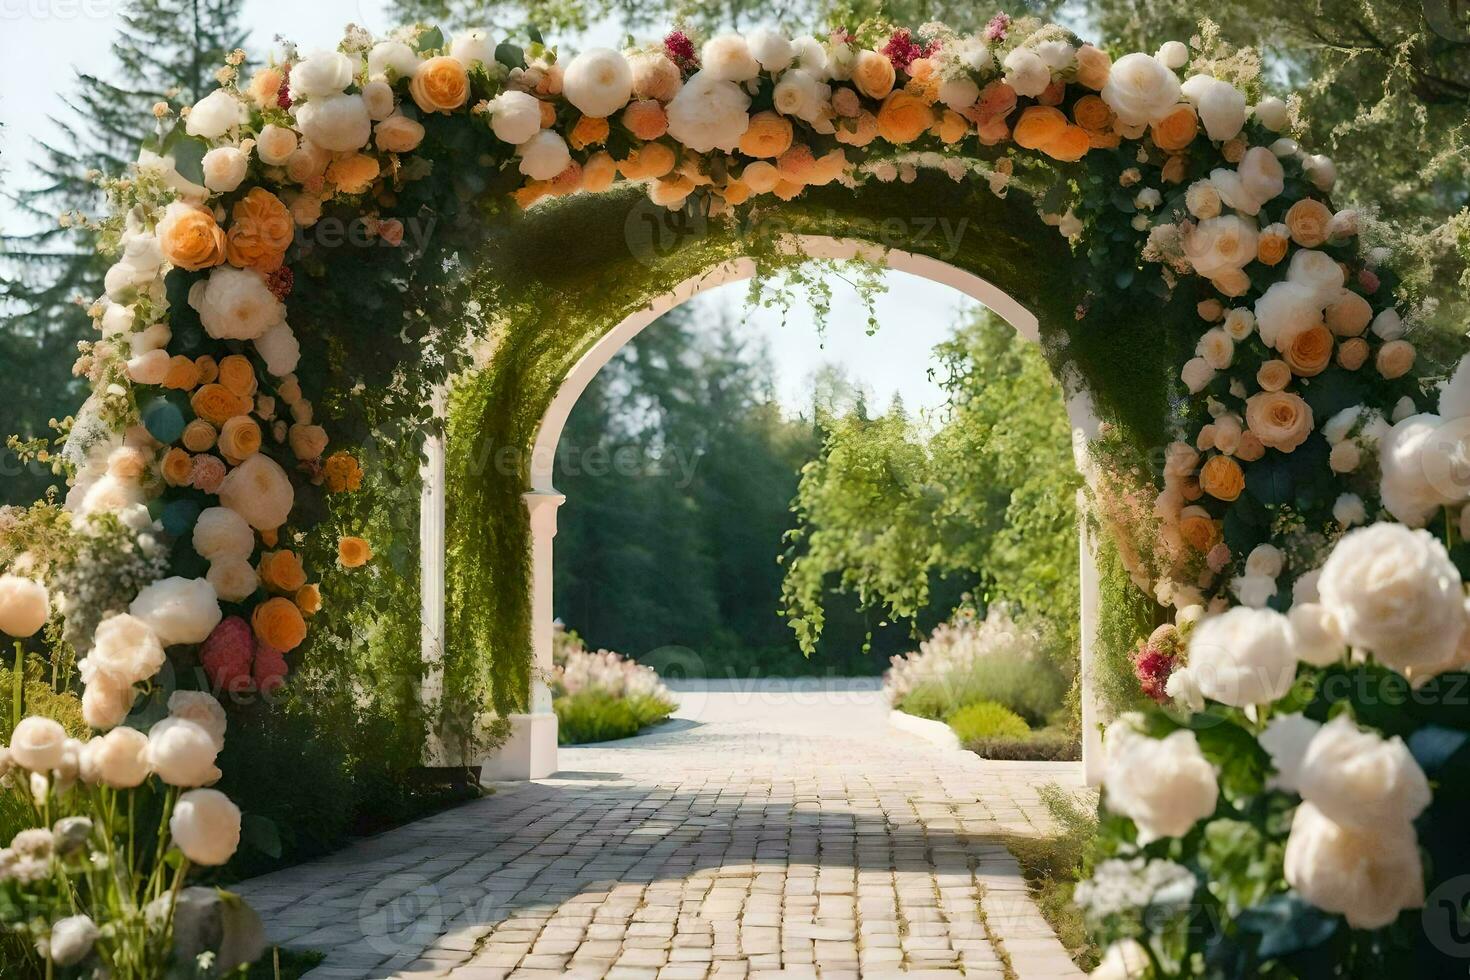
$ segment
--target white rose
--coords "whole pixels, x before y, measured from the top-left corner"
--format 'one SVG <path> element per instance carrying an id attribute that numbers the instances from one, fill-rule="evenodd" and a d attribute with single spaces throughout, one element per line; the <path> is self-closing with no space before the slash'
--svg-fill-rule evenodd
<path id="1" fill-rule="evenodd" d="M 83 720 L 88 726 L 101 730 L 111 729 L 123 723 L 131 712 L 136 693 L 131 685 L 119 684 L 102 675 L 96 675 L 84 688 L 81 700 Z M 78 666 L 89 671 L 84 659 Z"/>
<path id="2" fill-rule="evenodd" d="M 1052 78 L 1050 68 L 1036 51 L 1028 48 L 1016 48 L 1007 55 L 1003 63 L 1005 82 L 1009 85 L 1021 96 L 1032 97 L 1038 96 L 1050 85 Z"/>
<path id="3" fill-rule="evenodd" d="M 1470 353 L 1461 358 L 1449 379 L 1443 383 L 1438 398 L 1439 415 L 1446 419 L 1457 419 L 1470 416 Z"/>
<path id="4" fill-rule="evenodd" d="M 130 727 L 115 727 L 105 735 L 92 739 L 83 749 L 81 766 L 85 781 L 115 789 L 129 789 L 141 785 L 148 775 L 147 753 L 148 739 L 144 733 Z"/>
<path id="5" fill-rule="evenodd" d="M 563 79 L 563 96 L 584 115 L 602 118 L 609 117 L 628 104 L 633 88 L 633 74 L 628 62 L 620 52 L 606 48 L 593 48 L 576 55 L 566 67 Z"/>
<path id="6" fill-rule="evenodd" d="M 223 265 L 213 269 L 201 286 L 190 291 L 189 302 L 198 312 L 205 330 L 212 338 L 224 340 L 254 340 L 284 318 L 285 308 L 267 286 L 263 278 L 255 271 Z"/>
<path id="7" fill-rule="evenodd" d="M 213 507 L 203 510 L 196 521 L 192 536 L 192 544 L 196 552 L 210 562 L 228 559 L 248 559 L 255 548 L 254 532 L 244 518 L 234 511 L 226 507 Z"/>
<path id="8" fill-rule="evenodd" d="M 1201 219 L 1216 218 L 1221 212 L 1221 198 L 1215 186 L 1209 180 L 1197 180 L 1186 190 L 1185 206 L 1194 217 Z"/>
<path id="9" fill-rule="evenodd" d="M 277 166 L 284 165 L 295 151 L 298 144 L 296 133 L 291 129 L 273 124 L 266 124 L 259 134 L 256 150 L 259 157 L 266 165 Z"/>
<path id="10" fill-rule="evenodd" d="M 1152 962 L 1146 950 L 1136 939 L 1126 938 L 1112 943 L 1107 947 L 1098 965 L 1088 976 L 1093 980 L 1137 980 L 1149 976 Z"/>
<path id="11" fill-rule="evenodd" d="M 164 646 L 204 642 L 223 617 L 214 589 L 206 580 L 170 577 L 151 584 L 143 589 L 129 606 L 129 612 L 148 626 Z"/>
<path id="12" fill-rule="evenodd" d="M 706 153 L 716 148 L 733 152 L 749 124 L 750 96 L 734 82 L 724 80 L 705 69 L 693 75 L 668 105 L 669 135 L 693 152 Z"/>
<path id="13" fill-rule="evenodd" d="M 1347 407 L 1334 414 L 1321 428 L 1324 438 L 1331 444 L 1336 444 L 1349 436 L 1351 430 L 1363 413 L 1363 406 L 1360 404 Z"/>
<path id="14" fill-rule="evenodd" d="M 1261 544 L 1252 549 L 1247 557 L 1245 569 L 1247 574 L 1258 575 L 1274 578 L 1280 575 L 1284 567 L 1285 558 L 1280 549 L 1270 544 Z"/>
<path id="15" fill-rule="evenodd" d="M 501 141 L 514 145 L 524 143 L 540 131 L 540 101 L 529 94 L 515 90 L 507 90 L 488 103 L 491 129 Z"/>
<path id="16" fill-rule="evenodd" d="M 44 585 L 32 579 L 12 574 L 0 575 L 0 631 L 12 637 L 23 638 L 32 636 L 44 626 L 50 615 L 49 593 Z"/>
<path id="17" fill-rule="evenodd" d="M 101 932 L 89 916 L 79 914 L 60 919 L 51 928 L 48 942 L 49 960 L 57 966 L 67 968 L 74 966 L 90 955 Z"/>
<path id="18" fill-rule="evenodd" d="M 129 379 L 139 385 L 161 385 L 166 378 L 171 364 L 171 357 L 166 350 L 156 349 L 133 356 L 127 362 L 126 368 Z"/>
<path id="19" fill-rule="evenodd" d="M 1238 271 L 1256 258 L 1259 235 L 1255 222 L 1230 213 L 1200 221 L 1186 236 L 1183 243 L 1185 254 L 1199 275 L 1212 279 L 1228 272 Z"/>
<path id="20" fill-rule="evenodd" d="M 1216 376 L 1217 372 L 1203 357 L 1197 356 L 1186 362 L 1181 369 L 1181 379 L 1191 394 L 1197 394 L 1210 384 Z"/>
<path id="21" fill-rule="evenodd" d="M 11 761 L 23 768 L 36 773 L 47 773 L 61 766 L 67 740 L 66 732 L 60 724 L 52 719 L 35 716 L 29 716 L 22 719 L 13 731 L 9 748 Z"/>
<path id="22" fill-rule="evenodd" d="M 1439 540 L 1429 532 L 1387 522 L 1349 532 L 1339 541 L 1323 568 L 1318 587 L 1322 603 L 1334 612 L 1348 642 L 1371 652 L 1380 662 L 1402 673 L 1433 673 L 1454 659 L 1467 623 L 1460 575 Z"/>
<path id="23" fill-rule="evenodd" d="M 95 630 L 92 649 L 86 658 L 89 670 L 106 675 L 114 684 L 126 686 L 146 680 L 154 676 L 165 663 L 163 644 L 153 629 L 141 619 L 132 614 L 114 614 L 101 621 Z"/>
<path id="24" fill-rule="evenodd" d="M 1189 640 L 1189 668 L 1203 696 L 1230 706 L 1243 707 L 1273 702 L 1286 694 L 1295 679 L 1297 659 L 1294 652 L 1292 631 L 1285 616 L 1272 610 L 1238 607 L 1203 620 L 1196 626 Z"/>
<path id="25" fill-rule="evenodd" d="M 1297 781 L 1299 794 L 1335 823 L 1364 829 L 1410 823 L 1429 805 L 1432 796 L 1427 779 L 1400 736 L 1385 740 L 1378 732 L 1359 728 L 1346 714 L 1339 714 L 1320 729 L 1307 748 Z"/>
<path id="26" fill-rule="evenodd" d="M 810 35 L 804 35 L 792 40 L 793 59 L 792 63 L 803 70 L 824 81 L 829 77 L 827 52 L 821 41 Z"/>
<path id="27" fill-rule="evenodd" d="M 1379 442 L 1380 494 L 1383 505 L 1397 520 L 1411 527 L 1422 527 L 1440 508 L 1465 499 L 1467 490 L 1461 473 L 1466 460 L 1465 438 L 1458 424 L 1448 426 L 1437 416 L 1430 414 L 1416 414 L 1397 420 Z"/>
<path id="28" fill-rule="evenodd" d="M 1076 48 L 1068 42 L 1057 40 L 1039 42 L 1032 48 L 1051 71 L 1061 72 L 1071 67 L 1075 59 Z"/>
<path id="29" fill-rule="evenodd" d="M 1241 307 L 1229 310 L 1226 315 L 1223 326 L 1228 336 L 1237 342 L 1244 341 L 1255 329 L 1255 315 L 1250 309 Z"/>
<path id="30" fill-rule="evenodd" d="M 1339 496 L 1334 503 L 1333 510 L 1333 517 L 1341 526 L 1345 528 L 1364 523 L 1366 519 L 1366 508 L 1362 500 L 1357 494 L 1345 493 Z"/>
<path id="31" fill-rule="evenodd" d="M 830 94 L 830 88 L 802 69 L 793 69 L 784 73 L 773 91 L 773 107 L 780 113 L 810 121 L 819 117 Z"/>
<path id="32" fill-rule="evenodd" d="M 1239 134 L 1247 118 L 1245 96 L 1230 83 L 1205 75 L 1195 75 L 1185 82 L 1181 90 L 1186 99 L 1195 105 L 1201 122 L 1211 140 L 1222 142 L 1232 139 Z"/>
<path id="33" fill-rule="evenodd" d="M 1274 716 L 1259 737 L 1259 744 L 1269 755 L 1277 773 L 1268 779 L 1266 786 L 1288 792 L 1296 792 L 1302 764 L 1310 743 L 1322 726 L 1299 713 Z"/>
<path id="34" fill-rule="evenodd" d="M 287 474 L 277 463 L 264 453 L 256 453 L 229 472 L 222 483 L 218 494 L 221 505 L 238 513 L 256 530 L 272 530 L 284 524 L 289 516 L 294 500 L 294 490 Z"/>
<path id="35" fill-rule="evenodd" d="M 368 143 L 371 136 L 372 122 L 367 106 L 359 94 L 337 94 L 317 98 L 296 109 L 297 126 L 306 139 L 322 149 L 334 152 L 348 152 L 358 150 Z"/>
<path id="36" fill-rule="evenodd" d="M 258 574 L 248 560 L 239 558 L 222 558 L 211 563 L 206 578 L 220 599 L 227 602 L 241 602 L 253 594 L 259 586 Z"/>
<path id="37" fill-rule="evenodd" d="M 1223 370 L 1231 366 L 1234 355 L 1234 342 L 1222 328 L 1216 327 L 1207 331 L 1201 338 L 1196 347 L 1196 354 L 1207 362 L 1214 370 Z"/>
<path id="38" fill-rule="evenodd" d="M 1219 189 L 1223 201 L 1229 206 L 1248 215 L 1256 215 L 1262 206 L 1281 194 L 1284 188 L 1284 170 L 1276 156 L 1264 147 L 1253 147 L 1248 150 L 1235 170 L 1217 169 L 1211 172 L 1210 178 Z"/>
<path id="39" fill-rule="evenodd" d="M 1308 156 L 1303 162 L 1303 170 L 1310 181 L 1320 190 L 1324 192 L 1331 191 L 1337 180 L 1337 171 L 1335 163 L 1328 157 L 1319 154 Z"/>
<path id="40" fill-rule="evenodd" d="M 1337 299 L 1344 286 L 1344 275 L 1341 265 L 1328 254 L 1315 250 L 1303 249 L 1294 253 L 1288 267 L 1286 280 L 1312 290 L 1320 309 Z"/>
<path id="41" fill-rule="evenodd" d="M 401 41 L 385 41 L 377 44 L 370 51 L 368 57 L 368 73 L 370 77 L 384 75 L 391 70 L 401 77 L 412 77 L 419 63 L 417 56 L 409 45 Z"/>
<path id="42" fill-rule="evenodd" d="M 791 65 L 794 55 L 793 45 L 789 40 L 777 32 L 764 28 L 759 28 L 750 32 L 746 36 L 747 49 L 766 72 L 777 73 L 784 71 Z"/>
<path id="43" fill-rule="evenodd" d="M 496 45 L 489 32 L 483 28 L 471 28 L 455 36 L 450 46 L 449 52 L 450 56 L 461 62 L 467 69 L 477 62 L 493 67 L 496 63 L 494 52 Z"/>
<path id="44" fill-rule="evenodd" d="M 217 746 L 222 749 L 227 728 L 227 716 L 219 701 L 209 693 L 200 691 L 175 691 L 168 700 L 168 710 L 172 716 L 192 721 L 204 728 L 211 736 Z"/>
<path id="45" fill-rule="evenodd" d="M 1394 922 L 1402 910 L 1422 907 L 1424 900 L 1423 870 L 1413 826 L 1402 825 L 1364 830 L 1338 825 L 1310 803 L 1302 803 L 1295 813 L 1284 856 L 1284 878 L 1309 903 L 1326 911 L 1344 915 L 1349 925 L 1357 929 L 1379 929 Z"/>
<path id="46" fill-rule="evenodd" d="M 542 130 L 517 147 L 516 152 L 520 159 L 519 169 L 521 173 L 535 180 L 551 180 L 567 168 L 571 161 L 569 150 L 562 136 L 553 130 Z"/>
<path id="47" fill-rule="evenodd" d="M 1302 661 L 1315 666 L 1326 666 L 1341 660 L 1346 650 L 1346 642 L 1343 636 L 1341 625 L 1333 611 L 1318 602 L 1295 602 L 1287 614 L 1293 632 L 1296 655 Z"/>
<path id="48" fill-rule="evenodd" d="M 1198 821 L 1214 813 L 1218 795 L 1216 772 L 1200 751 L 1194 732 L 1179 730 L 1160 740 L 1136 734 L 1126 735 L 1110 748 L 1104 785 L 1108 810 L 1132 819 L 1137 826 L 1139 842 L 1145 844 L 1163 837 L 1181 837 Z M 1108 741 L 1114 741 L 1115 724 L 1109 727 Z"/>
<path id="49" fill-rule="evenodd" d="M 268 373 L 275 377 L 284 377 L 293 373 L 299 364 L 300 354 L 299 343 L 288 323 L 283 319 L 254 339 L 255 349 L 265 363 Z"/>
<path id="50" fill-rule="evenodd" d="M 248 170 L 249 160 L 247 152 L 236 146 L 221 146 L 208 151 L 201 160 L 205 185 L 212 191 L 226 193 L 235 190 L 244 179 Z"/>
<path id="51" fill-rule="evenodd" d="M 1184 43 L 1177 40 L 1171 40 L 1164 43 L 1155 54 L 1155 58 L 1169 69 L 1175 70 L 1182 68 L 1188 61 L 1188 48 Z"/>
<path id="52" fill-rule="evenodd" d="M 1241 605 L 1254 609 L 1265 608 L 1277 591 L 1277 585 L 1274 578 L 1259 575 L 1247 574 L 1231 579 L 1231 590 L 1236 596 Z"/>
<path id="53" fill-rule="evenodd" d="M 1329 467 L 1332 472 L 1342 474 L 1355 472 L 1362 463 L 1362 452 L 1358 444 L 1352 440 L 1344 440 L 1332 446 L 1329 456 Z"/>
<path id="54" fill-rule="evenodd" d="M 222 137 L 226 132 L 247 122 L 249 118 L 248 108 L 233 94 L 223 89 L 217 89 L 193 105 L 186 120 L 186 132 L 190 135 L 212 140 Z"/>
<path id="55" fill-rule="evenodd" d="M 1371 328 L 1374 335 L 1385 341 L 1390 341 L 1402 338 L 1406 332 L 1406 328 L 1399 313 L 1394 309 L 1390 308 L 1381 312 L 1374 317 Z"/>
<path id="56" fill-rule="evenodd" d="M 342 93 L 353 81 L 354 67 L 352 60 L 340 52 L 319 50 L 311 53 L 291 66 L 288 78 L 292 101 L 328 96 Z"/>
<path id="57" fill-rule="evenodd" d="M 698 74 L 708 74 L 709 79 L 730 82 L 743 82 L 756 77 L 760 70 L 760 63 L 751 55 L 746 39 L 737 34 L 723 34 L 706 41 L 701 50 L 701 61 L 702 69 Z"/>
<path id="58" fill-rule="evenodd" d="M 393 114 L 395 107 L 394 93 L 387 82 L 381 79 L 374 79 L 362 87 L 361 96 L 366 107 L 370 118 L 375 121 L 380 121 L 387 118 Z"/>
<path id="59" fill-rule="evenodd" d="M 219 750 L 210 732 L 197 722 L 183 718 L 169 717 L 154 724 L 149 730 L 146 756 L 150 770 L 168 785 L 185 788 L 208 785 L 218 780 L 221 774 L 214 764 Z"/>
<path id="60" fill-rule="evenodd" d="M 228 797 L 216 790 L 194 789 L 181 795 L 170 819 L 170 831 L 173 841 L 190 861 L 199 866 L 219 866 L 228 862 L 239 846 L 241 830 L 241 813 Z"/>
<path id="61" fill-rule="evenodd" d="M 1264 127 L 1273 132 L 1279 132 L 1288 126 L 1288 108 L 1284 101 L 1275 97 L 1267 97 L 1258 102 L 1253 108 L 1253 113 L 1255 117 Z"/>
<path id="62" fill-rule="evenodd" d="M 1124 56 L 1113 63 L 1108 81 L 1099 94 L 1125 126 L 1140 126 L 1159 121 L 1167 117 L 1180 100 L 1182 87 L 1175 73 L 1160 61 L 1144 53 L 1133 53 Z"/>
<path id="63" fill-rule="evenodd" d="M 1313 289 L 1295 282 L 1281 281 L 1272 284 L 1253 306 L 1258 331 L 1263 342 L 1273 347 L 1281 335 L 1293 335 L 1302 330 L 1308 329 L 1322 320 L 1322 308 Z"/>

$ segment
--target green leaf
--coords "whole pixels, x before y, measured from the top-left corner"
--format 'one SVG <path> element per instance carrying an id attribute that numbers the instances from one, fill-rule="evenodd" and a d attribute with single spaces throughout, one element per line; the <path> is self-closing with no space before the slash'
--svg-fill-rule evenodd
<path id="1" fill-rule="evenodd" d="M 443 34 L 440 28 L 434 27 L 420 34 L 416 42 L 415 51 L 419 53 L 442 48 L 445 42 Z"/>
<path id="2" fill-rule="evenodd" d="M 208 148 L 203 140 L 182 134 L 171 149 L 175 168 L 182 177 L 196 184 L 204 184 L 202 160 Z M 181 131 L 176 129 L 176 134 Z"/>
<path id="3" fill-rule="evenodd" d="M 1241 929 L 1260 935 L 1259 954 L 1263 959 L 1275 959 L 1319 945 L 1331 937 L 1338 927 L 1338 919 L 1307 903 L 1293 892 L 1274 896 L 1242 912 L 1235 922 Z"/>
<path id="4" fill-rule="evenodd" d="M 498 45 L 495 50 L 495 60 L 508 68 L 525 68 L 527 63 L 523 49 L 512 42 L 506 41 Z"/>
<path id="5" fill-rule="evenodd" d="M 530 25 L 527 30 L 528 36 L 531 41 L 538 45 L 544 45 L 544 37 L 542 31 L 535 25 Z"/>
<path id="6" fill-rule="evenodd" d="M 1277 453 L 1271 452 L 1264 458 L 1252 464 L 1246 469 L 1245 478 L 1246 490 L 1259 502 L 1268 506 L 1280 506 L 1290 501 L 1292 493 L 1292 482 L 1288 465 L 1284 457 Z"/>

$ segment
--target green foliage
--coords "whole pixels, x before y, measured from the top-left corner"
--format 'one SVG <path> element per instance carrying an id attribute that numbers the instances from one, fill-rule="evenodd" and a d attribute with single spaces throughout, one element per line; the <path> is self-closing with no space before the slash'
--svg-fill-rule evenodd
<path id="1" fill-rule="evenodd" d="M 1033 731 L 1022 737 L 1000 735 L 962 739 L 963 747 L 983 758 L 998 760 L 1037 761 L 1075 761 L 1081 759 L 1081 746 L 1076 733 L 1067 727 L 1051 726 L 1044 729 Z"/>
<path id="2" fill-rule="evenodd" d="M 992 738 L 1022 739 L 1031 733 L 1030 727 L 1019 715 L 997 702 L 983 701 L 969 704 L 951 713 L 946 721 L 962 742 Z"/>
<path id="3" fill-rule="evenodd" d="M 896 705 L 905 712 L 937 720 L 946 720 L 966 706 L 982 702 L 994 702 L 1016 713 L 1030 725 L 1042 725 L 1058 710 L 1069 683 L 1056 665 L 1047 659 L 1018 652 L 998 652 L 985 657 L 966 673 L 921 681 Z"/>
<path id="4" fill-rule="evenodd" d="M 616 697 L 597 689 L 589 689 L 555 699 L 553 704 L 558 720 L 558 741 L 564 745 L 600 742 L 631 737 L 642 729 L 665 720 L 677 708 L 673 703 L 651 696 Z"/>
<path id="5" fill-rule="evenodd" d="M 1088 874 L 1093 843 L 1099 827 L 1095 811 L 1054 783 L 1039 788 L 1038 796 L 1056 824 L 1057 832 L 1047 837 L 1013 836 L 1007 839 L 1007 846 L 1016 857 L 1039 910 L 1080 968 L 1091 971 L 1100 960 L 1100 951 L 1089 939 L 1083 918 L 1072 899 L 1075 884 Z"/>

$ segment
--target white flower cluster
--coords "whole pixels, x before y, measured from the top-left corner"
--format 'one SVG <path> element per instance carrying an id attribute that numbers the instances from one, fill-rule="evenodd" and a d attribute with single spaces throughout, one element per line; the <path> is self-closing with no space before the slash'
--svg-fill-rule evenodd
<path id="1" fill-rule="evenodd" d="M 1198 882 L 1192 871 L 1182 865 L 1165 859 L 1147 859 L 1141 856 L 1129 859 L 1108 859 L 1097 864 L 1090 879 L 1078 883 L 1072 901 L 1086 917 L 1095 921 L 1148 909 L 1165 918 L 1187 909 L 1193 898 Z"/>
<path id="2" fill-rule="evenodd" d="M 557 666 L 554 682 L 570 695 L 586 691 L 595 691 L 617 698 L 646 697 L 673 702 L 673 696 L 653 669 L 608 650 L 589 651 L 579 646 L 566 651 L 563 662 Z"/>
<path id="3" fill-rule="evenodd" d="M 917 652 L 892 657 L 890 669 L 884 674 L 883 693 L 889 704 L 897 705 L 917 686 L 928 684 L 952 685 L 971 675 L 988 657 L 1000 654 L 1032 656 L 1037 648 L 1036 637 L 1017 624 L 1003 605 L 995 604 L 989 608 L 983 621 L 964 614 L 936 627 L 928 639 L 921 642 Z"/>

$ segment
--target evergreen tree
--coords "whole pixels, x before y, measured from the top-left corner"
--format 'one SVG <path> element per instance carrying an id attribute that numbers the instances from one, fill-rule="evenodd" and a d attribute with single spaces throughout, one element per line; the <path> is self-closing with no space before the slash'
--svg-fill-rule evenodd
<path id="1" fill-rule="evenodd" d="M 215 85 L 214 72 L 246 36 L 239 23 L 242 0 L 130 0 L 120 15 L 121 26 L 111 48 L 115 65 L 106 75 L 77 70 L 73 94 L 64 101 L 64 111 L 52 119 L 57 128 L 55 138 L 39 141 L 32 176 L 12 172 L 8 185 L 22 188 L 6 195 L 14 217 L 3 239 L 3 271 L 0 275 L 0 309 L 5 313 L 5 329 L 0 334 L 0 380 L 6 393 L 5 433 L 30 438 L 47 434 L 49 419 L 70 414 L 85 393 L 70 373 L 77 341 L 88 338 L 92 327 L 85 308 L 101 291 L 107 260 L 96 252 L 94 232 L 71 215 L 97 215 L 103 202 L 91 174 L 122 174 L 153 127 L 152 106 L 163 100 L 175 110 L 196 101 Z M 52 479 L 49 473 L 23 469 L 8 452 L 0 460 L 0 502 L 24 502 L 35 498 Z"/>

